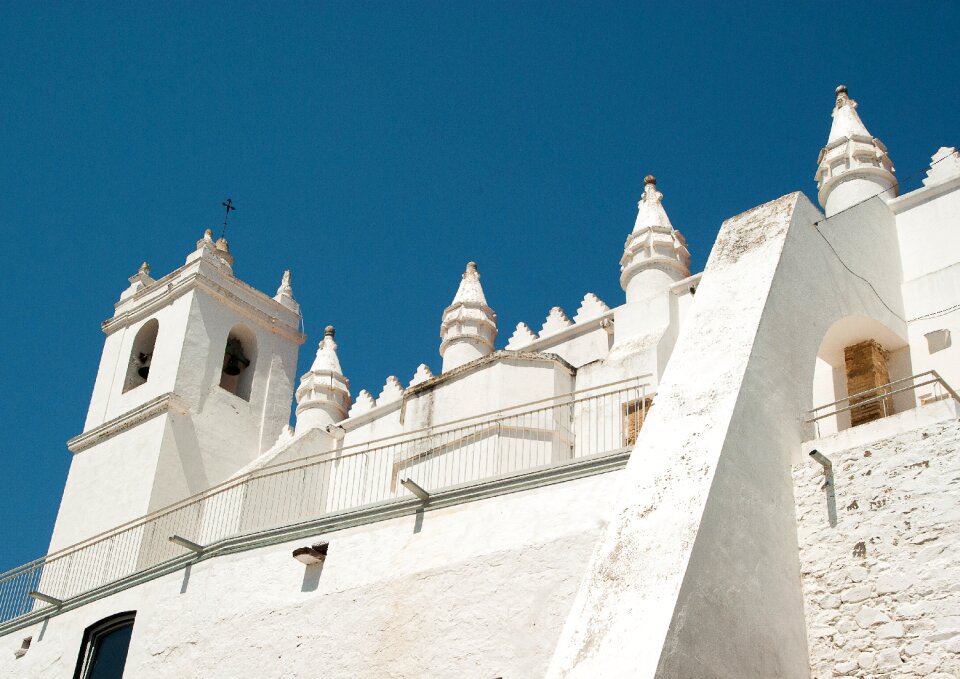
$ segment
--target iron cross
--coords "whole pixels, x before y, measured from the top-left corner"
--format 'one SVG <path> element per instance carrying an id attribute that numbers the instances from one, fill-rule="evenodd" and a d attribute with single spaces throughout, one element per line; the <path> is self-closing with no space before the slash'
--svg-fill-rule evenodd
<path id="1" fill-rule="evenodd" d="M 225 202 L 222 202 L 222 204 L 225 208 L 225 215 L 223 224 L 223 228 L 222 232 L 221 237 L 224 237 L 227 226 L 228 218 L 231 211 L 235 211 L 236 209 L 231 200 L 233 199 L 227 198 Z"/>

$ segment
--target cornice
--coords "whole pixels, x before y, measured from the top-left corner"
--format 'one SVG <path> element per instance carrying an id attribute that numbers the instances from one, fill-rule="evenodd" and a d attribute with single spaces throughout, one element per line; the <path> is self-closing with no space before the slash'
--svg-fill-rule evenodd
<path id="1" fill-rule="evenodd" d="M 191 263 L 162 278 L 132 297 L 117 303 L 116 308 L 138 302 L 137 306 L 116 315 L 102 323 L 104 334 L 109 334 L 149 316 L 173 301 L 194 290 L 200 289 L 228 305 L 236 311 L 258 325 L 295 343 L 302 344 L 307 337 L 297 329 L 299 315 L 275 300 L 234 278 L 229 281 L 236 290 L 231 290 L 210 277 L 195 264 Z M 251 296 L 268 309 L 278 312 L 275 316 L 240 295 Z M 190 266 L 197 266 L 196 271 L 184 272 Z"/>
<path id="2" fill-rule="evenodd" d="M 940 183 L 921 187 L 915 190 L 892 199 L 886 201 L 888 206 L 895 214 L 899 214 L 923 202 L 928 201 L 945 194 L 951 192 L 960 188 L 960 175 Z"/>
<path id="3" fill-rule="evenodd" d="M 171 411 L 175 411 L 184 414 L 189 413 L 189 407 L 178 395 L 172 392 L 167 392 L 125 413 L 71 439 L 67 443 L 68 449 L 75 454 L 82 452 L 122 432 L 130 429 L 158 415 Z"/>

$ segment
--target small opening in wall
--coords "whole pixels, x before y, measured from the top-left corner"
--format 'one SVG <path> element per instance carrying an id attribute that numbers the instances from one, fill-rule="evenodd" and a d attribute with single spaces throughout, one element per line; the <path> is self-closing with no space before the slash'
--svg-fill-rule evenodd
<path id="1" fill-rule="evenodd" d="M 637 436 L 652 405 L 652 399 L 648 398 L 644 399 L 637 399 L 626 403 L 623 407 L 623 413 L 624 423 L 623 427 L 624 437 L 624 446 L 631 446 L 635 444 Z"/>
<path id="2" fill-rule="evenodd" d="M 160 323 L 155 319 L 150 319 L 143 324 L 136 334 L 132 345 L 123 389 L 124 393 L 147 382 L 150 371 Z"/>
<path id="3" fill-rule="evenodd" d="M 224 389 L 245 400 L 250 400 L 256 350 L 255 336 L 245 327 L 239 324 L 231 330 L 226 341 L 219 384 Z"/>

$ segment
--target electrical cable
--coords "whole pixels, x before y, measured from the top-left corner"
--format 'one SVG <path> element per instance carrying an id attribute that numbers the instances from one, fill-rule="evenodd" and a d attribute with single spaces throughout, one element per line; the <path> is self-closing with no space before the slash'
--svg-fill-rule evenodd
<path id="1" fill-rule="evenodd" d="M 819 224 L 886 193 L 891 189 L 885 189 L 828 217 L 812 223 L 816 231 L 828 246 L 842 266 L 852 275 L 866 283 L 886 309 L 897 318 L 906 323 L 910 323 L 914 321 L 939 316 L 960 308 L 960 304 L 919 316 L 913 319 L 907 320 L 891 308 L 869 280 L 851 269 L 842 258 L 829 240 L 819 228 Z M 926 168 L 922 168 L 916 172 L 904 178 L 903 182 L 911 179 L 942 161 L 958 155 L 959 151 L 955 150 L 953 152 L 933 162 Z"/>

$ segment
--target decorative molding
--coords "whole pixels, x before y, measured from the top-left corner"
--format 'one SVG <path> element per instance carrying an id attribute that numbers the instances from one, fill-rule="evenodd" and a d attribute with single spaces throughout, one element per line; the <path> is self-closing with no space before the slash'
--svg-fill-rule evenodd
<path id="1" fill-rule="evenodd" d="M 387 403 L 400 400 L 404 393 L 404 389 L 396 376 L 389 376 L 386 381 L 384 386 L 376 401 L 376 405 L 380 406 Z"/>
<path id="2" fill-rule="evenodd" d="M 573 325 L 560 306 L 555 306 L 550 311 L 546 318 L 539 334 L 541 339 L 548 335 L 556 334 Z"/>
<path id="3" fill-rule="evenodd" d="M 513 334 L 508 341 L 506 348 L 510 350 L 518 349 L 529 345 L 537 340 L 537 336 L 525 322 L 519 322 Z"/>
<path id="4" fill-rule="evenodd" d="M 128 430 L 158 415 L 171 411 L 187 414 L 190 407 L 176 394 L 172 392 L 167 392 L 125 413 L 71 439 L 67 443 L 68 449 L 75 454 L 79 453 L 120 433 Z"/>
<path id="5" fill-rule="evenodd" d="M 609 306 L 597 297 L 594 293 L 588 292 L 584 297 L 576 314 L 573 319 L 574 324 L 578 324 L 591 319 L 600 317 L 610 310 Z"/>
<path id="6" fill-rule="evenodd" d="M 371 393 L 365 389 L 362 389 L 359 393 L 348 413 L 348 419 L 361 415 L 374 409 L 376 405 Z"/>
<path id="7" fill-rule="evenodd" d="M 151 315 L 171 302 L 196 289 L 201 289 L 268 331 L 301 345 L 307 337 L 298 330 L 300 315 L 282 304 L 231 275 L 225 283 L 236 289 L 231 290 L 211 278 L 202 268 L 203 260 L 183 266 L 128 298 L 120 301 L 115 306 L 118 312 L 121 307 L 135 303 L 139 305 L 118 314 L 100 324 L 103 332 L 108 335 Z M 267 309 L 278 312 L 275 316 L 253 302 L 260 302 Z M 189 267 L 194 267 L 195 271 L 185 272 Z M 253 300 L 243 299 L 242 295 L 253 298 Z"/>
<path id="8" fill-rule="evenodd" d="M 426 364 L 420 364 L 409 384 L 410 388 L 431 379 L 435 376 Z"/>

